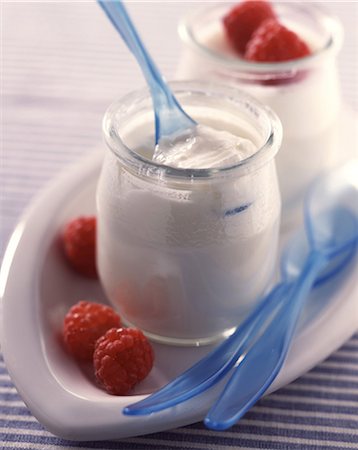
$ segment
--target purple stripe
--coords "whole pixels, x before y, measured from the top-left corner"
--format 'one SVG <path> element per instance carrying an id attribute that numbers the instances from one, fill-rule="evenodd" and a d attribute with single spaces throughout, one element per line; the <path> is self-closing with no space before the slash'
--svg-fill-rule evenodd
<path id="1" fill-rule="evenodd" d="M 22 135 L 27 138 L 31 137 L 32 138 L 38 137 L 47 138 L 59 137 L 63 136 L 64 129 L 62 125 L 57 127 L 46 124 L 46 128 L 45 133 L 43 126 L 41 126 L 37 123 L 30 123 L 26 122 L 20 124 Z M 72 141 L 74 139 L 82 139 L 84 138 L 92 140 L 98 138 L 102 132 L 98 129 L 95 133 L 93 129 L 89 129 L 85 131 L 79 130 L 73 128 L 66 131 L 66 137 Z M 10 138 L 14 136 L 14 137 L 19 138 L 19 123 L 7 122 L 3 120 L 4 139 L 9 136 Z"/>
<path id="2" fill-rule="evenodd" d="M 82 108 L 86 107 L 85 111 L 86 115 L 91 114 L 92 117 L 98 117 L 98 112 L 97 108 L 101 108 L 103 112 L 108 105 L 108 100 L 104 99 L 103 100 L 94 98 L 88 99 L 86 96 L 66 97 L 65 94 L 57 97 L 54 92 L 53 95 L 44 95 L 44 91 L 38 93 L 38 94 L 35 98 L 30 94 L 26 95 L 26 93 L 19 94 L 17 84 L 17 88 L 12 92 L 7 91 L 3 96 L 3 101 L 9 109 L 11 106 L 24 108 L 27 104 L 31 108 L 35 106 L 42 107 L 48 111 L 49 105 L 54 105 L 54 100 L 56 103 L 56 107 L 63 111 L 63 107 L 74 108 L 80 113 L 83 113 Z M 72 88 L 72 91 L 78 91 L 78 89 Z M 48 87 L 48 91 L 51 92 L 52 88 Z M 62 122 L 62 126 L 64 127 L 67 125 Z M 60 114 L 62 118 L 66 117 L 62 114 Z M 67 126 L 72 126 L 69 122 Z M 66 92 L 70 91 L 66 88 Z"/>
<path id="3" fill-rule="evenodd" d="M 268 425 L 271 424 L 271 427 L 265 427 L 264 430 L 271 428 L 276 429 L 278 423 L 285 424 L 290 424 L 331 427 L 356 430 L 358 427 L 358 421 L 338 420 L 334 418 L 330 419 L 320 419 L 319 417 L 313 418 L 312 417 L 306 418 L 302 417 L 270 415 L 266 413 L 260 414 L 252 412 L 248 412 L 245 416 L 245 419 L 265 421 Z M 31 420 L 10 420 L 6 419 L 0 419 L 0 426 L 19 429 L 23 429 L 44 430 L 43 426 L 39 422 Z M 241 425 L 240 423 L 235 427 L 234 431 L 243 432 L 249 432 L 247 425 Z M 197 423 L 186 428 L 190 429 L 201 430 L 206 429 L 202 423 Z"/>
<path id="4" fill-rule="evenodd" d="M 8 382 L 7 380 L 0 380 L 0 387 L 7 387 L 9 388 L 14 387 L 14 386 L 11 380 L 9 378 Z"/>
<path id="5" fill-rule="evenodd" d="M 357 364 L 357 371 L 358 369 L 358 357 L 351 356 L 353 357 L 342 356 L 338 353 L 332 356 L 326 361 L 343 363 L 352 364 Z"/>
<path id="6" fill-rule="evenodd" d="M 90 136 L 86 136 L 75 138 L 70 135 L 62 136 L 53 134 L 51 135 L 46 134 L 45 139 L 38 138 L 39 136 L 31 134 L 26 134 L 24 137 L 12 135 L 6 131 L 3 138 L 3 148 L 7 148 L 6 152 L 10 152 L 10 147 L 12 156 L 13 154 L 24 152 L 24 145 L 38 145 L 37 153 L 51 155 L 51 152 L 54 145 L 57 146 L 62 145 L 63 147 L 61 154 L 74 156 L 73 148 L 84 145 L 90 146 L 92 149 L 95 143 L 101 144 L 101 134 L 94 137 Z M 48 146 L 44 148 L 40 148 L 43 146 Z"/>
<path id="7" fill-rule="evenodd" d="M 287 437 L 287 431 L 280 430 L 275 425 L 278 421 L 275 416 L 275 421 L 272 425 L 272 427 L 266 427 L 263 429 L 255 425 L 240 425 L 240 423 L 234 427 L 231 431 L 238 433 L 238 439 L 240 439 L 240 434 L 242 433 L 255 434 L 259 436 L 263 434 L 274 436 L 280 436 L 283 434 Z M 2 420 L 0 418 L 0 425 L 10 428 L 25 430 L 42 430 L 44 429 L 41 424 L 36 421 Z M 289 433 L 289 437 L 296 437 L 308 439 L 322 439 L 321 434 L 323 433 L 318 431 L 307 432 L 302 430 L 294 430 L 294 433 Z M 315 425 L 332 426 L 337 428 L 337 424 L 334 420 L 319 424 L 308 419 L 304 422 L 297 422 L 295 419 L 291 417 L 291 421 L 285 420 L 288 417 L 284 417 L 283 423 L 298 423 L 306 425 Z M 334 441 L 339 441 L 344 442 L 353 436 L 353 443 L 355 437 L 354 435 L 334 433 L 333 440 L 324 432 L 323 440 L 329 438 Z M 177 440 L 178 435 L 175 433 L 168 432 L 166 433 L 156 433 L 148 438 L 161 439 L 166 438 L 173 441 Z M 261 420 L 266 420 L 269 424 L 270 420 L 270 416 L 264 414 L 262 415 L 256 415 L 254 419 Z M 186 428 L 188 429 L 199 430 L 205 430 L 205 427 L 201 424 L 195 424 Z M 191 443 L 196 436 L 191 437 L 191 434 L 186 434 L 186 443 L 189 439 Z M 356 425 L 349 428 L 356 429 Z M 230 445 L 227 441 L 225 445 Z M 248 418 L 249 414 L 244 417 Z M 233 440 L 230 437 L 230 442 Z"/>
<path id="8" fill-rule="evenodd" d="M 34 65 L 10 65 L 7 60 L 3 65 L 3 83 L 9 85 L 19 85 L 18 81 L 22 81 L 25 74 L 32 77 L 38 82 L 45 80 L 51 80 L 52 85 L 56 83 L 67 85 L 74 82 L 83 86 L 85 81 L 95 79 L 96 82 L 105 80 L 109 82 L 106 87 L 107 91 L 111 86 L 116 86 L 117 81 L 112 72 L 120 73 L 124 73 L 131 69 L 131 65 L 127 61 L 123 60 L 123 64 L 118 63 L 114 64 L 108 64 L 106 68 L 99 66 L 95 57 L 91 60 L 85 61 L 89 64 L 80 64 L 76 65 L 76 70 L 68 73 L 60 73 L 58 69 L 61 64 L 56 60 L 57 65 L 50 69 L 40 71 L 42 66 L 37 67 Z M 64 62 L 72 65 L 75 61 L 68 59 Z M 135 76 L 139 79 L 140 74 L 136 72 Z"/>
<path id="9" fill-rule="evenodd" d="M 340 348 L 339 352 L 338 350 L 338 355 L 340 350 L 341 351 L 356 353 L 357 353 L 358 356 L 358 346 L 355 346 L 347 344 Z"/>
<path id="10" fill-rule="evenodd" d="M 294 381 L 296 382 L 292 384 L 297 385 L 318 386 L 335 387 L 339 388 L 340 387 L 344 388 L 357 389 L 357 394 L 358 392 L 358 379 L 357 382 L 349 381 L 341 381 L 338 379 L 333 377 L 330 379 L 310 379 L 304 377 L 304 376 Z"/>
<path id="11" fill-rule="evenodd" d="M 194 443 L 208 445 L 214 445 L 220 442 L 220 445 L 231 446 L 234 448 L 245 445 L 261 445 L 261 448 L 265 448 L 263 445 L 267 443 L 270 447 L 266 447 L 270 449 L 275 442 L 264 442 L 265 436 L 277 437 L 311 439 L 314 446 L 314 440 L 330 440 L 333 442 L 352 442 L 352 435 L 340 433 L 311 432 L 306 430 L 299 430 L 279 429 L 274 427 L 270 428 L 255 426 L 243 426 L 239 424 L 230 429 L 231 432 L 237 433 L 237 437 L 227 437 L 223 435 L 218 438 L 217 434 L 212 434 L 208 431 L 206 434 L 200 435 L 181 434 L 173 432 L 168 432 L 156 433 L 149 436 L 150 438 L 171 441 L 178 441 L 178 439 L 186 443 Z M 250 434 L 254 437 L 259 437 L 262 439 L 252 440 L 239 438 L 241 434 Z M 278 445 L 285 445 L 285 448 L 292 444 L 276 442 Z M 302 450 L 302 443 L 300 447 Z"/>
<path id="12" fill-rule="evenodd" d="M 2 406 L 1 409 L 1 413 L 3 414 L 12 415 L 16 415 L 23 416 L 23 417 L 27 416 L 31 417 L 32 415 L 25 405 L 23 406 Z"/>
<path id="13" fill-rule="evenodd" d="M 22 209 L 20 206 L 16 207 L 13 209 L 10 207 L 3 207 L 3 205 L 0 209 L 1 214 L 5 216 L 6 214 L 7 219 L 11 218 L 14 222 L 14 227 L 15 225 L 15 224 L 21 215 L 23 207 Z M 7 231 L 7 234 L 11 234 L 13 230 L 13 229 Z M 28 206 L 25 203 L 24 207 Z M 2 230 L 1 230 L 2 232 L 4 231 Z"/>
<path id="14" fill-rule="evenodd" d="M 58 171 L 60 169 L 59 164 L 71 164 L 74 160 L 74 156 L 80 156 L 86 154 L 83 150 L 79 152 L 75 151 L 73 152 L 72 157 L 67 152 L 65 157 L 58 157 L 59 155 L 55 150 L 52 154 L 49 151 L 46 158 L 43 158 L 40 154 L 37 158 L 36 152 L 37 144 L 32 142 L 29 146 L 24 146 L 21 151 L 17 151 L 18 157 L 14 157 L 12 152 L 8 154 L 3 157 L 3 167 L 14 167 L 14 166 L 20 170 L 28 171 L 28 167 L 26 167 L 26 163 L 30 163 L 39 164 L 38 169 L 43 170 L 53 166 L 53 169 Z M 58 144 L 58 148 L 61 148 L 61 144 Z M 21 166 L 19 163 L 19 157 L 21 160 Z M 88 148 L 87 144 L 82 147 Z"/>
<path id="15" fill-rule="evenodd" d="M 341 365 L 343 366 L 335 368 L 327 367 L 323 365 L 320 365 L 316 367 L 311 370 L 311 373 L 317 373 L 339 375 L 357 376 L 357 380 L 358 378 L 358 370 L 346 368 L 345 369 L 344 364 Z"/>
<path id="16" fill-rule="evenodd" d="M 84 139 L 76 141 L 75 142 L 71 139 L 64 140 L 60 138 L 52 140 L 39 140 L 36 136 L 31 139 L 18 139 L 16 140 L 12 138 L 3 140 L 4 148 L 8 148 L 4 154 L 2 166 L 4 166 L 4 162 L 12 157 L 16 160 L 17 159 L 15 155 L 21 155 L 21 158 L 34 159 L 38 159 L 43 160 L 42 155 L 46 155 L 47 159 L 55 159 L 54 156 L 59 156 L 63 155 L 71 161 L 77 156 L 77 157 L 85 154 L 84 147 L 89 152 L 96 148 L 101 147 L 105 148 L 101 141 L 100 135 L 95 139 Z M 21 166 L 22 159 L 16 162 Z M 35 154 L 39 154 L 39 158 L 34 158 Z M 29 153 L 29 149 L 33 150 L 33 154 Z"/>
<path id="17" fill-rule="evenodd" d="M 294 410 L 315 412 L 340 413 L 348 414 L 353 416 L 358 414 L 358 405 L 349 407 L 345 406 L 337 405 L 326 405 L 306 403 L 291 401 L 290 402 L 273 399 L 270 399 L 270 397 L 265 397 L 267 398 L 262 399 L 258 404 L 265 407 L 269 407 L 282 409 L 287 410 Z"/>
<path id="18" fill-rule="evenodd" d="M 28 197 L 28 194 L 31 194 L 28 189 L 29 187 L 38 189 L 44 187 L 57 173 L 53 171 L 47 171 L 47 176 L 42 177 L 41 173 L 32 173 L 29 177 L 24 174 L 17 172 L 18 173 L 13 173 L 8 176 L 2 176 L 6 174 L 1 174 L 1 178 L 4 179 L 3 190 L 7 189 L 7 193 L 3 192 L 5 200 L 10 198 L 10 195 L 13 195 L 23 197 Z M 19 190 L 19 186 L 23 188 L 23 191 Z M 15 184 L 18 183 L 18 185 Z"/>
<path id="19" fill-rule="evenodd" d="M 281 396 L 279 395 L 286 396 L 293 396 L 307 398 L 330 399 L 334 400 L 351 401 L 357 401 L 357 407 L 358 405 L 358 390 L 356 394 L 335 393 L 329 392 L 319 391 L 303 390 L 299 389 L 295 390 L 294 388 L 286 389 L 288 388 L 283 388 L 276 392 L 276 395 Z"/>
<path id="20" fill-rule="evenodd" d="M 4 214 L 8 211 L 12 213 L 15 212 L 22 213 L 24 208 L 27 206 L 31 199 L 35 194 L 35 190 L 33 193 L 29 193 L 25 198 L 15 194 L 13 195 L 7 195 L 7 197 L 6 201 L 2 201 L 1 206 L 1 213 Z M 14 208 L 11 207 L 14 206 Z"/>
<path id="21" fill-rule="evenodd" d="M 24 442 L 57 446 L 67 446 L 77 448 L 89 448 L 93 449 L 100 448 L 124 450 L 156 449 L 161 450 L 169 450 L 174 449 L 178 450 L 178 446 L 173 446 L 169 444 L 173 439 L 173 434 L 169 435 L 165 433 L 150 435 L 143 438 L 148 442 L 142 444 L 126 442 L 126 440 L 114 442 L 109 441 L 81 442 L 70 441 L 50 436 L 36 436 L 23 434 L 15 435 L 0 433 L 0 438 L 3 437 L 4 441 L 9 442 Z M 261 449 L 266 448 L 273 450 L 301 450 L 305 449 L 326 450 L 341 450 L 341 446 L 324 446 L 318 445 L 313 442 L 309 445 L 305 444 L 292 444 L 276 441 L 264 443 L 264 434 L 261 440 L 241 439 L 238 432 L 238 438 L 219 438 L 216 436 L 210 437 L 210 435 L 197 436 L 177 434 L 175 436 L 176 442 L 180 439 L 181 442 L 185 442 L 185 450 L 190 450 L 188 443 L 202 444 L 202 447 L 195 446 L 191 449 L 202 450 L 206 450 L 209 443 L 213 445 L 222 445 L 231 446 L 234 450 L 242 446 Z M 150 439 L 167 441 L 167 444 L 150 444 Z M 355 447 L 345 447 L 352 450 Z M 266 444 L 270 445 L 267 448 Z"/>
<path id="22" fill-rule="evenodd" d="M 278 423 L 290 423 L 302 425 L 322 426 L 333 427 L 339 428 L 358 429 L 358 418 L 356 421 L 354 417 L 350 420 L 351 419 L 339 419 L 332 414 L 332 418 L 323 418 L 318 415 L 314 417 L 306 417 L 296 416 L 293 412 L 292 416 L 278 414 L 276 413 L 262 413 L 259 408 L 252 408 L 244 417 L 245 419 L 254 420 L 259 420 L 267 422 Z"/>
<path id="23" fill-rule="evenodd" d="M 21 400 L 21 399 L 18 393 L 7 392 L 4 392 L 0 393 L 0 400 L 11 401 Z"/>
<path id="24" fill-rule="evenodd" d="M 51 181 L 51 174 L 49 174 L 47 179 L 45 178 L 37 178 L 37 174 L 31 176 L 34 178 L 28 178 L 24 177 L 24 181 L 23 186 L 22 185 L 22 174 L 17 173 L 17 176 L 12 174 L 12 177 L 7 178 L 5 184 L 5 178 L 1 173 L 1 179 L 4 180 L 2 188 L 3 188 L 3 196 L 4 200 L 9 200 L 11 195 L 20 196 L 21 198 L 25 197 L 25 198 L 30 196 L 28 195 L 32 193 L 28 190 L 29 187 L 38 189 L 44 186 L 45 183 Z M 14 192 L 11 187 L 12 185 L 10 182 L 11 180 L 14 184 L 17 181 L 25 190 L 19 192 L 17 188 Z M 5 187 L 8 190 L 5 194 Z M 13 185 L 13 189 L 17 185 Z"/>
<path id="25" fill-rule="evenodd" d="M 0 419 L 0 425 L 1 427 L 5 427 L 10 429 L 33 430 L 44 430 L 43 426 L 37 421 L 29 420 L 28 421 L 24 420 L 14 420 Z"/>
<path id="26" fill-rule="evenodd" d="M 86 441 L 80 442 L 61 439 L 53 436 L 37 436 L 22 434 L 14 434 L 12 435 L 4 433 L 0 433 L 0 438 L 5 442 L 25 442 L 39 444 L 45 444 L 55 446 L 65 446 L 77 448 L 92 448 L 90 449 L 104 448 L 110 450 L 153 450 L 152 444 L 145 443 L 141 444 L 134 443 L 132 444 L 123 440 L 123 442 L 118 441 L 114 442 L 108 441 L 92 441 L 94 442 Z M 155 444 L 155 449 L 162 450 L 178 450 L 178 446 L 171 446 L 169 442 L 168 444 L 159 445 Z M 195 447 L 196 450 L 208 450 L 205 446 L 201 448 Z M 185 450 L 191 450 L 187 446 Z"/>

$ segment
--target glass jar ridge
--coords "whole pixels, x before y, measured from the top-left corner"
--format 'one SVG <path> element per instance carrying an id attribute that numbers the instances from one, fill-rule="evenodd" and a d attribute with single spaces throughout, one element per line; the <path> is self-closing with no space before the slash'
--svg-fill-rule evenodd
<path id="1" fill-rule="evenodd" d="M 211 100 L 226 98 L 233 108 L 246 108 L 246 112 L 251 115 L 251 121 L 261 114 L 265 131 L 258 149 L 251 157 L 241 161 L 233 166 L 222 168 L 185 169 L 166 166 L 144 157 L 131 149 L 123 140 L 120 134 L 120 130 L 129 115 L 140 113 L 141 109 L 151 109 L 151 100 L 149 90 L 145 88 L 139 91 L 133 92 L 121 99 L 112 103 L 105 113 L 102 126 L 104 138 L 108 147 L 117 157 L 121 162 L 137 173 L 145 174 L 149 177 L 160 178 L 166 177 L 179 180 L 185 178 L 195 179 L 206 178 L 219 178 L 233 171 L 251 171 L 250 166 L 264 163 L 275 156 L 281 144 L 282 138 L 282 127 L 280 121 L 275 113 L 248 94 L 242 91 L 234 93 L 232 88 L 216 82 L 208 81 L 187 80 L 183 81 L 174 81 L 169 83 L 179 100 L 184 102 L 197 95 L 203 98 L 206 96 Z M 154 125 L 154 114 L 152 120 Z"/>

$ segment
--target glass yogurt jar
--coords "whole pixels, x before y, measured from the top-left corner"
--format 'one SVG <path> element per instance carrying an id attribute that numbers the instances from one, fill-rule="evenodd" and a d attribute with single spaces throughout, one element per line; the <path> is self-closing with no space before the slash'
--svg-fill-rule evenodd
<path id="1" fill-rule="evenodd" d="M 228 167 L 187 169 L 165 166 L 152 160 L 154 148 L 154 125 L 151 99 L 147 90 L 135 92 L 112 104 L 105 114 L 103 125 L 107 149 L 97 191 L 98 231 L 98 267 L 101 281 L 110 300 L 117 309 L 126 324 L 141 328 L 150 338 L 163 342 L 184 345 L 198 345 L 213 342 L 231 333 L 271 283 L 275 267 L 281 205 L 275 165 L 275 156 L 281 144 L 281 125 L 275 114 L 255 100 L 245 94 L 227 87 L 199 82 L 174 82 L 171 86 L 186 112 L 199 123 L 249 139 L 256 146 L 253 155 Z"/>
<path id="2" fill-rule="evenodd" d="M 272 2 L 272 6 L 281 23 L 297 33 L 309 46 L 312 53 L 306 57 L 286 62 L 268 63 L 247 61 L 238 55 L 228 42 L 222 22 L 223 18 L 233 6 L 232 4 L 211 5 L 195 12 L 181 22 L 179 32 L 184 45 L 176 78 L 183 79 L 190 78 L 219 80 L 228 85 L 232 85 L 249 93 L 272 108 L 280 118 L 283 128 L 283 144 L 276 161 L 283 206 L 283 223 L 292 224 L 299 216 L 302 206 L 302 199 L 308 187 L 319 174 L 333 166 L 339 158 L 339 121 L 341 106 L 340 89 L 336 64 L 336 56 L 342 42 L 342 28 L 338 21 L 318 7 L 308 3 L 286 2 Z"/>

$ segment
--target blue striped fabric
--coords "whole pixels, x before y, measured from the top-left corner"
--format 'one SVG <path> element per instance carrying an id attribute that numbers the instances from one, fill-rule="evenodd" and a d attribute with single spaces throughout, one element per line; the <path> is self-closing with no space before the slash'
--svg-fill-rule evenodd
<path id="1" fill-rule="evenodd" d="M 3 105 L 0 177 L 1 183 L 0 258 L 18 219 L 34 196 L 61 171 L 101 144 L 101 119 L 106 108 L 113 99 L 143 85 L 143 79 L 134 62 L 95 2 L 62 2 L 52 0 L 45 2 L 1 2 L 2 28 L 2 97 Z M 295 382 L 262 400 L 248 412 L 238 425 L 225 432 L 216 432 L 205 429 L 201 423 L 178 429 L 114 442 L 73 442 L 60 439 L 45 431 L 24 405 L 10 379 L 0 354 L 0 449 L 123 449 L 128 450 L 171 449 L 216 450 L 237 449 L 301 449 L 319 450 L 358 449 L 358 333 L 332 356 Z M 151 52 L 168 78 L 173 77 L 180 49 L 176 28 L 178 18 L 196 6 L 193 2 L 130 2 L 129 8 Z M 346 34 L 346 40 L 339 57 L 343 97 L 353 110 L 358 111 L 358 58 L 357 53 L 358 31 L 358 3 L 340 1 L 326 5 L 342 19 Z"/>
<path id="2" fill-rule="evenodd" d="M 80 443 L 57 438 L 46 432 L 31 414 L 21 400 L 11 382 L 2 359 L 0 361 L 0 435 L 5 449 L 18 448 L 44 449 L 58 447 L 62 448 L 143 450 L 156 449 L 232 449 L 236 448 L 259 449 L 334 449 L 358 449 L 358 333 L 347 344 L 314 369 L 296 381 L 263 399 L 245 415 L 238 425 L 225 432 L 209 431 L 200 423 L 174 430 L 114 442 L 106 441 Z M 333 372 L 328 374 L 325 370 L 327 366 L 333 366 Z"/>

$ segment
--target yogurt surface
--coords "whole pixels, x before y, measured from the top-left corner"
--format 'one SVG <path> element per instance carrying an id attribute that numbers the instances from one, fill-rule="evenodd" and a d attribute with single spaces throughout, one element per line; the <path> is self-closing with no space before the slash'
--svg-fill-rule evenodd
<path id="1" fill-rule="evenodd" d="M 157 145 L 153 156 L 153 160 L 162 164 L 173 167 L 182 168 L 200 169 L 211 168 L 220 168 L 233 166 L 243 160 L 255 153 L 256 149 L 255 145 L 248 139 L 234 135 L 228 131 L 216 129 L 200 124 L 195 127 L 187 130 L 178 136 L 173 136 L 162 139 Z"/>

